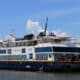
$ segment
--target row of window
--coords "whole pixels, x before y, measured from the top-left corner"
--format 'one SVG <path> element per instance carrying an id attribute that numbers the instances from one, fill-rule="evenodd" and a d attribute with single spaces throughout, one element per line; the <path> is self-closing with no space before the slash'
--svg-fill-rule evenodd
<path id="1" fill-rule="evenodd" d="M 0 50 L 1 55 L 2 54 L 6 53 L 6 50 Z"/>
<path id="2" fill-rule="evenodd" d="M 55 52 L 80 52 L 80 48 L 74 47 L 52 47 L 54 48 L 50 47 L 38 47 L 40 48 L 35 48 L 35 52 L 52 52 L 52 50 Z M 22 48 L 21 53 L 26 53 L 26 49 L 24 48 Z M 6 53 L 6 50 L 0 50 L 0 54 Z M 9 55 L 12 51 L 11 49 L 8 49 L 8 50 Z"/>
<path id="3" fill-rule="evenodd" d="M 76 47 L 53 47 L 53 51 L 56 52 L 80 52 L 80 48 Z"/>
<path id="4" fill-rule="evenodd" d="M 6 52 L 6 50 L 0 50 L 0 54 L 5 54 Z M 29 55 L 29 59 L 32 59 L 33 58 L 33 54 L 31 52 Z M 21 53 L 26 53 L 26 49 L 24 48 L 22 48 Z M 12 52 L 12 50 L 10 49 L 8 49 L 8 53 L 11 54 Z"/>
<path id="5" fill-rule="evenodd" d="M 6 46 L 9 47 L 21 46 L 26 46 L 26 42 L 19 42 L 17 43 L 7 43 Z"/>
<path id="6" fill-rule="evenodd" d="M 11 49 L 7 49 L 9 50 L 0 50 L 0 54 L 6 54 L 7 51 L 10 55 L 11 52 Z"/>
<path id="7" fill-rule="evenodd" d="M 36 60 L 47 60 L 48 58 L 48 54 L 36 54 Z"/>
<path id="8" fill-rule="evenodd" d="M 0 50 L 0 54 L 5 54 L 6 52 L 7 51 L 10 55 L 12 52 L 12 50 L 10 49 L 6 50 Z M 24 48 L 22 48 L 21 53 L 26 53 L 26 49 Z"/>
<path id="9" fill-rule="evenodd" d="M 4 55 L 0 56 L 0 60 L 22 60 L 33 59 L 33 54 L 31 52 L 28 56 L 28 57 L 27 59 L 27 55 L 5 55 L 7 56 Z"/>
<path id="10" fill-rule="evenodd" d="M 35 52 L 52 52 L 52 50 L 55 52 L 80 52 L 80 48 L 74 47 L 52 47 L 54 48 L 50 47 L 37 47 L 39 48 L 35 48 Z M 26 53 L 26 49 L 24 48 L 22 48 L 21 53 Z M 0 54 L 6 53 L 6 50 L 0 50 Z M 10 49 L 8 49 L 8 53 L 11 53 L 13 51 Z"/>
<path id="11" fill-rule="evenodd" d="M 37 41 L 33 41 L 29 42 L 21 42 L 11 43 L 7 43 L 6 46 L 8 47 L 12 47 L 23 46 L 27 46 L 36 45 L 37 43 Z"/>
<path id="12" fill-rule="evenodd" d="M 51 51 L 58 52 L 80 52 L 80 48 L 76 47 L 38 47 L 40 48 L 35 48 L 35 52 L 53 52 Z"/>
<path id="13" fill-rule="evenodd" d="M 25 42 L 21 43 L 23 42 L 20 42 L 16 43 L 16 46 L 26 46 L 26 43 Z"/>
<path id="14" fill-rule="evenodd" d="M 35 48 L 35 52 L 52 52 L 52 48 L 50 47 L 41 47 L 39 48 Z M 22 48 L 21 53 L 26 53 L 26 49 L 24 48 Z M 0 50 L 0 53 L 6 53 L 6 50 Z M 8 53 L 11 54 L 12 52 L 12 50 L 10 49 L 8 49 Z"/>
<path id="15" fill-rule="evenodd" d="M 40 48 L 35 48 L 35 52 L 52 52 L 52 48 L 50 47 L 38 47 Z"/>

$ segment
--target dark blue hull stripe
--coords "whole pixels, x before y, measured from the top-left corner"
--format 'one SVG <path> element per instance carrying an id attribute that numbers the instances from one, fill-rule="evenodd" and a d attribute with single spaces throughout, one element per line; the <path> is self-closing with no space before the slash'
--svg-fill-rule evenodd
<path id="1" fill-rule="evenodd" d="M 3 69 L 1 68 L 6 69 L 12 69 L 17 70 L 15 69 L 22 70 L 28 70 L 41 71 L 39 70 L 46 71 L 51 71 L 58 70 L 62 70 L 67 69 L 65 70 L 74 69 L 80 69 L 80 64 L 75 64 L 67 63 L 67 64 L 56 62 L 14 62 L 16 61 L 12 62 L 4 61 L 0 61 L 0 69 Z"/>
<path id="2" fill-rule="evenodd" d="M 19 69 L 23 70 L 21 69 L 29 70 L 33 70 L 38 71 L 42 69 L 43 70 L 49 70 L 55 67 L 53 67 L 54 65 L 53 64 L 55 63 L 52 62 L 14 62 L 16 61 L 13 62 L 9 61 L 11 62 L 5 61 L 0 61 L 0 68 L 11 69 Z"/>

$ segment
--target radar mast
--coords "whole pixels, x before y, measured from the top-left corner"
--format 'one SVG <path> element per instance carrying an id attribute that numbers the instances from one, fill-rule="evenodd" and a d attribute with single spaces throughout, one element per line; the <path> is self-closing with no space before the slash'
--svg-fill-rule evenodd
<path id="1" fill-rule="evenodd" d="M 48 18 L 47 16 L 45 26 L 44 35 L 46 36 L 47 27 L 48 23 Z"/>

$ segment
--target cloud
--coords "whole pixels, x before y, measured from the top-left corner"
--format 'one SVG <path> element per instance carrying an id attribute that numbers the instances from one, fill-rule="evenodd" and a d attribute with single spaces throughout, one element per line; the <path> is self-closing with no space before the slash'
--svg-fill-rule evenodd
<path id="1" fill-rule="evenodd" d="M 68 36 L 66 32 L 62 32 L 61 30 L 55 30 L 51 32 L 54 32 L 55 35 L 61 37 L 63 37 Z"/>
<path id="2" fill-rule="evenodd" d="M 27 22 L 27 31 L 32 33 L 36 35 L 37 35 L 41 32 L 44 31 L 40 25 L 38 21 L 33 21 L 30 19 L 28 19 Z M 61 30 L 54 30 L 52 31 L 56 36 L 65 37 L 63 36 L 68 36 L 66 32 L 62 32 Z M 47 34 L 48 36 L 49 32 L 47 29 Z"/>
<path id="3" fill-rule="evenodd" d="M 27 30 L 32 33 L 36 35 L 40 34 L 38 33 L 40 32 L 44 31 L 43 30 L 39 24 L 39 22 L 37 21 L 33 21 L 30 19 L 28 19 L 27 22 Z"/>

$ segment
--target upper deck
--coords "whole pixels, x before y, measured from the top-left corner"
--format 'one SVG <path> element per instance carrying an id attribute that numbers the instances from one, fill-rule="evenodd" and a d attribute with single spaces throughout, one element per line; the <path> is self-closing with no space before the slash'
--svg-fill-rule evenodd
<path id="1" fill-rule="evenodd" d="M 45 36 L 41 36 L 35 37 L 32 33 L 31 35 L 27 35 L 22 38 L 13 38 L 12 35 L 10 39 L 9 37 L 9 39 L 5 41 L 1 41 L 0 44 L 0 46 L 1 48 L 6 47 L 4 48 L 11 47 L 15 47 L 28 46 L 35 46 L 40 43 L 43 43 L 41 44 L 46 43 L 57 43 L 55 44 L 59 43 L 57 44 L 62 44 L 62 43 L 70 41 L 70 37 L 65 37 L 51 36 L 49 35 Z"/>

